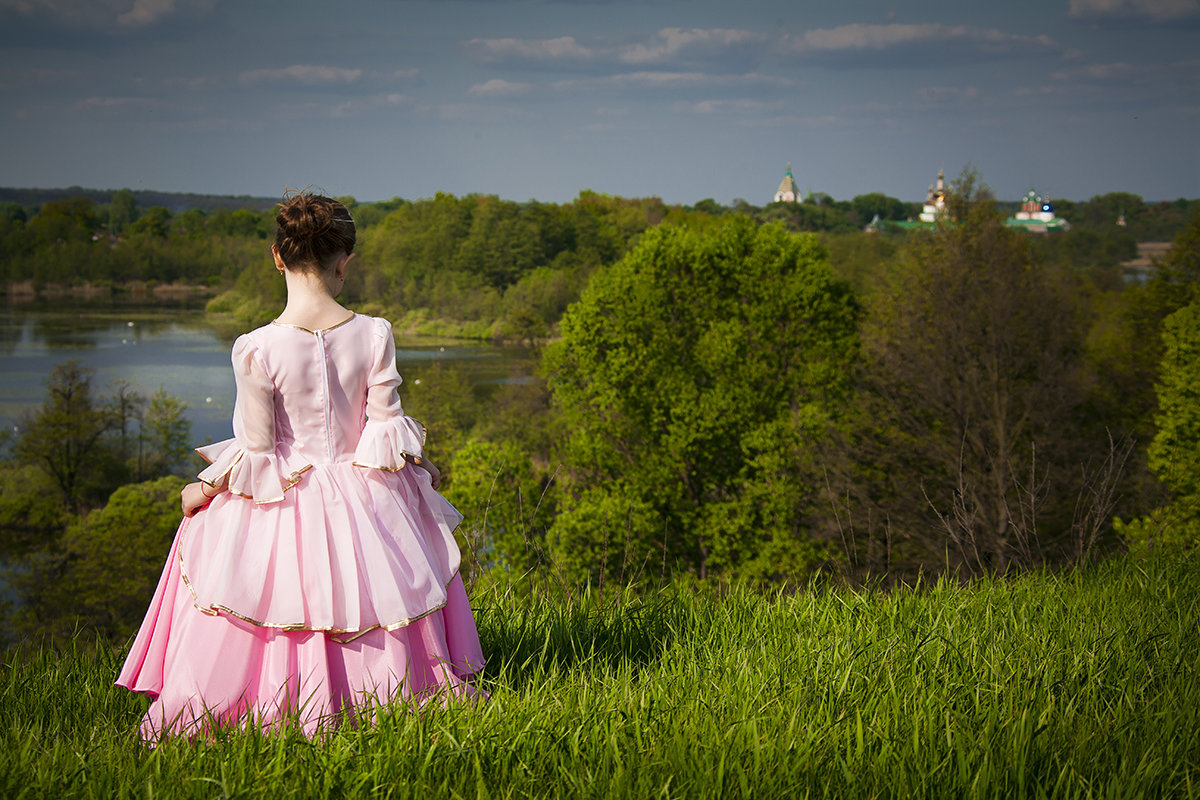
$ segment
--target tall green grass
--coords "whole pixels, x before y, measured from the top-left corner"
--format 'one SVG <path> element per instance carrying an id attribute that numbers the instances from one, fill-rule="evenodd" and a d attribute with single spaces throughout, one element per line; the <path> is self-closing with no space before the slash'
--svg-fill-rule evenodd
<path id="1" fill-rule="evenodd" d="M 7 797 L 560 797 L 1200 797 L 1200 559 L 1191 556 L 1116 559 L 1089 570 L 877 592 L 819 587 L 790 596 L 766 598 L 741 589 L 655 592 L 563 599 L 485 591 L 473 597 L 489 663 L 484 682 L 493 697 L 480 705 L 386 713 L 370 728 L 344 728 L 313 742 L 293 732 L 270 734 L 233 732 L 204 743 L 170 740 L 153 750 L 139 745 L 135 730 L 145 701 L 111 686 L 123 654 L 77 641 L 64 649 L 19 652 L 10 657 L 0 680 L 0 795 Z"/>

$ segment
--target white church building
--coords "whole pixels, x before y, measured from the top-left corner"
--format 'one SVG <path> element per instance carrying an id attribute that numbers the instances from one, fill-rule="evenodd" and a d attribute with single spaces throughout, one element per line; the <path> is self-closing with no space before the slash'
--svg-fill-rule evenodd
<path id="1" fill-rule="evenodd" d="M 791 165 L 789 163 L 784 177 L 774 197 L 774 202 L 800 203 L 802 198 L 792 173 Z"/>

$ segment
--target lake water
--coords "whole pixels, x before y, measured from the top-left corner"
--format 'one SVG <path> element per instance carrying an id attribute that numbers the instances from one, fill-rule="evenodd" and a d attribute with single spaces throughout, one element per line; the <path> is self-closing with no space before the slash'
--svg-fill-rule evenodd
<path id="1" fill-rule="evenodd" d="M 0 308 L 0 422 L 12 431 L 24 413 L 43 404 L 46 380 L 55 366 L 72 358 L 95 370 L 94 389 L 104 395 L 118 381 L 128 381 L 147 397 L 160 387 L 184 401 L 196 444 L 232 437 L 230 420 L 234 401 L 234 386 L 229 353 L 235 334 L 220 331 L 208 321 L 203 311 L 154 308 L 84 308 L 32 309 L 10 306 Z M 419 339 L 397 342 L 397 359 L 400 372 L 411 387 L 421 374 L 439 363 L 462 370 L 474 387 L 524 380 L 535 368 L 536 354 L 529 348 Z"/>

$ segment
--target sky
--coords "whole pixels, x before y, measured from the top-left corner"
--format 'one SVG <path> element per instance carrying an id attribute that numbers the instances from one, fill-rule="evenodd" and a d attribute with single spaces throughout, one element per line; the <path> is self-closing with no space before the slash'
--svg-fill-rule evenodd
<path id="1" fill-rule="evenodd" d="M 701 199 L 769 204 L 789 163 L 800 189 L 847 199 L 870 191 L 920 201 L 941 168 L 950 180 L 971 164 L 1001 200 L 1015 200 L 1028 190 L 1079 201 L 1110 191 L 1131 191 L 1153 201 L 1200 197 L 1200 0 L 945 0 L 813 2 L 805 0 L 233 0 L 0 0 L 0 186 L 116 188 L 279 197 L 286 188 L 308 187 L 365 201 L 482 193 L 518 201 L 568 202 L 584 190 L 691 205 Z"/>

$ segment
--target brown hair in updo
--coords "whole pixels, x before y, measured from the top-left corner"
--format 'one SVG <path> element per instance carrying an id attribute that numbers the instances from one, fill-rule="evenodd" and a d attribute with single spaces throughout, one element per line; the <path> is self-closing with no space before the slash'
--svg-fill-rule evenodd
<path id="1" fill-rule="evenodd" d="M 352 253 L 356 242 L 355 226 L 349 212 L 343 204 L 326 196 L 300 191 L 287 194 L 277 208 L 275 245 L 281 259 L 288 268 L 305 272 L 322 271 L 329 268 L 338 255 Z"/>

